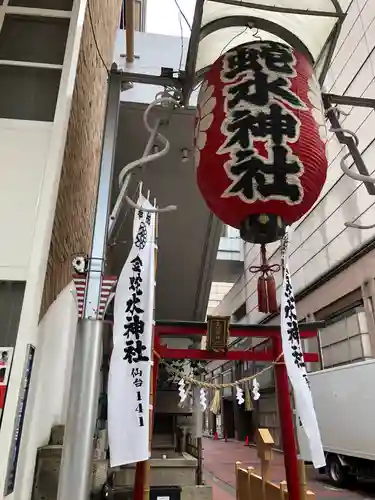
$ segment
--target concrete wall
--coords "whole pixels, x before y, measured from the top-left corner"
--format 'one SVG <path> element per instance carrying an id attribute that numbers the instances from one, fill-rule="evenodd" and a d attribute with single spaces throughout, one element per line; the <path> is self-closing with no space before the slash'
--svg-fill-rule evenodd
<path id="1" fill-rule="evenodd" d="M 358 309 L 335 322 L 328 325 L 321 333 L 321 345 L 322 367 L 327 368 L 351 362 L 364 360 L 372 355 L 369 333 L 365 311 Z"/>
<path id="2" fill-rule="evenodd" d="M 38 327 L 38 347 L 35 358 L 33 370 L 33 380 L 37 382 L 32 384 L 29 395 L 27 409 L 27 417 L 24 425 L 18 469 L 18 483 L 22 488 L 22 498 L 28 498 L 30 486 L 33 480 L 37 448 L 48 444 L 52 426 L 65 424 L 70 386 L 70 379 L 73 360 L 75 334 L 78 316 L 76 304 L 72 292 L 73 282 L 62 291 L 44 315 Z"/>
<path id="3" fill-rule="evenodd" d="M 244 242 L 240 239 L 239 230 L 229 226 L 223 226 L 223 234 L 220 240 L 217 258 L 219 260 L 230 260 L 243 261 Z"/>
<path id="4" fill-rule="evenodd" d="M 0 231 L 2 235 L 0 249 L 0 279 L 22 281 L 26 280 L 31 258 L 34 232 L 38 214 L 39 195 L 47 166 L 48 151 L 50 144 L 52 128 L 52 123 L 27 121 L 19 123 L 19 120 L 0 119 L 0 183 L 1 187 L 0 206 Z"/>

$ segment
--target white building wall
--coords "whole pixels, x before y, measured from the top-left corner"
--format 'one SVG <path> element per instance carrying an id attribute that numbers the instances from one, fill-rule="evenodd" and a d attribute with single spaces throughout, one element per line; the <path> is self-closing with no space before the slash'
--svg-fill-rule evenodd
<path id="1" fill-rule="evenodd" d="M 340 168 L 340 160 L 347 150 L 342 147 L 331 132 L 327 146 L 327 154 L 329 161 L 328 178 L 320 197 L 315 206 L 304 218 L 295 224 L 295 229 L 290 247 L 290 266 L 295 292 L 300 292 L 333 267 L 375 236 L 375 229 L 364 231 L 344 227 L 344 223 L 355 219 L 363 225 L 373 223 L 375 198 L 368 195 L 363 183 L 352 180 L 344 176 Z M 375 3 L 371 0 L 352 0 L 325 84 L 325 90 L 334 93 L 375 98 Z M 257 312 L 257 293 L 256 286 L 257 278 L 248 271 L 248 267 L 259 264 L 259 246 L 247 244 L 245 248 L 245 272 L 215 311 L 219 314 L 231 314 L 246 299 L 247 313 L 247 322 L 256 323 L 264 319 L 264 314 Z M 350 115 L 341 117 L 343 127 L 357 132 L 360 143 L 359 147 L 371 175 L 374 171 L 375 149 L 375 114 L 373 109 L 343 107 L 342 110 Z M 271 258 L 271 262 L 280 263 L 279 243 L 268 245 L 268 254 Z M 361 272 L 362 278 L 372 277 L 375 273 L 372 269 Z M 279 294 L 281 282 L 281 274 L 277 273 L 276 278 Z M 353 281 L 358 282 L 358 275 L 353 277 Z M 322 298 L 328 299 L 324 292 Z"/>
<path id="2" fill-rule="evenodd" d="M 27 406 L 27 419 L 25 423 L 22 438 L 20 456 L 17 473 L 17 480 L 22 489 L 19 498 L 28 498 L 30 486 L 33 482 L 35 461 L 35 452 L 38 447 L 48 444 L 51 430 L 54 425 L 62 425 L 66 422 L 75 340 L 76 327 L 78 318 L 77 306 L 72 293 L 74 286 L 72 282 L 62 291 L 43 317 L 37 330 L 38 346 L 36 351 L 33 369 L 33 378 L 38 382 L 31 385 Z"/>
<path id="3" fill-rule="evenodd" d="M 229 226 L 223 226 L 223 235 L 220 239 L 217 257 L 218 260 L 230 260 L 243 261 L 244 255 L 244 242 L 240 237 L 239 230 Z"/>
<path id="4" fill-rule="evenodd" d="M 33 240 L 40 198 L 40 192 L 47 164 L 47 160 L 52 128 L 52 123 L 35 122 L 0 119 L 0 184 L 1 188 L 0 203 L 0 234 L 2 235 L 0 249 L 0 280 L 26 280 L 29 266 Z"/>
<path id="5" fill-rule="evenodd" d="M 358 309 L 349 315 L 332 324 L 327 325 L 324 330 L 324 334 L 321 337 L 321 348 L 322 368 L 328 368 L 350 362 L 362 360 L 371 356 L 371 348 L 365 311 Z"/>

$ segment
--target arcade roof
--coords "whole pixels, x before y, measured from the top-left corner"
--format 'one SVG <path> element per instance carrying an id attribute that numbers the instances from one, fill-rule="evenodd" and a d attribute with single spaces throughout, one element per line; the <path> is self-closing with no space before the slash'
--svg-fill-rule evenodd
<path id="1" fill-rule="evenodd" d="M 351 0 L 197 0 L 196 5 L 185 70 L 186 74 L 185 95 L 190 92 L 204 72 L 224 52 L 235 46 L 250 41 L 262 39 L 284 41 L 310 56 L 315 63 L 317 73 L 321 83 L 324 78 L 338 38 L 345 12 Z"/>

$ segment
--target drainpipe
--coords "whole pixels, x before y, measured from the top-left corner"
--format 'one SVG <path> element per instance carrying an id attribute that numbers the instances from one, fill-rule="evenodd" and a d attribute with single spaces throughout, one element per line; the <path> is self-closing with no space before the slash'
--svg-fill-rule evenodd
<path id="1" fill-rule="evenodd" d="M 308 352 L 310 351 L 314 352 L 318 350 L 319 354 L 319 362 L 318 360 L 319 368 L 317 369 L 323 369 L 323 359 L 321 343 L 320 335 L 320 331 L 317 332 L 317 337 L 312 339 L 302 339 L 302 347 L 304 352 Z M 306 363 L 306 368 L 308 372 L 315 371 L 316 363 Z M 315 314 L 311 312 L 307 314 L 306 318 L 308 322 L 315 322 Z"/>
<path id="2" fill-rule="evenodd" d="M 365 282 L 361 285 L 361 289 L 364 306 L 366 316 L 372 356 L 375 356 L 375 320 L 374 316 L 375 302 L 375 283 L 372 277 L 369 281 Z"/>
<path id="3" fill-rule="evenodd" d="M 126 32 L 126 63 L 134 63 L 134 0 L 125 0 L 125 4 Z"/>

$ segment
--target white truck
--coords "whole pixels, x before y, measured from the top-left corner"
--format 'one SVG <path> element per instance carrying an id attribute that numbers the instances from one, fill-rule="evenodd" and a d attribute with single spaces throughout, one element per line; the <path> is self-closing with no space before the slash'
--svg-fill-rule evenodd
<path id="1" fill-rule="evenodd" d="M 357 479 L 375 479 L 375 359 L 310 373 L 309 377 L 313 398 L 327 465 L 324 471 L 336 486 L 346 486 Z M 311 461 L 306 437 L 301 426 L 297 423 L 297 431 L 301 458 L 307 462 Z"/>

